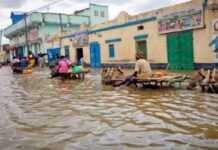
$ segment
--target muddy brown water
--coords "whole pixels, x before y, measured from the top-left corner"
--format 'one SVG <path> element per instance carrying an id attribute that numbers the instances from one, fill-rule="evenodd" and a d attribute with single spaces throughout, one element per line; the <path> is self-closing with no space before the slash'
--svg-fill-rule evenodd
<path id="1" fill-rule="evenodd" d="M 9 68 L 5 67 L 0 69 L 0 150 L 150 150 L 211 150 L 218 150 L 218 95 L 205 94 L 198 91 L 187 91 L 184 89 L 170 90 L 172 89 L 158 90 L 150 90 L 106 87 L 101 85 L 101 79 L 98 71 L 94 71 L 87 76 L 86 80 L 82 82 L 74 81 L 63 82 L 59 80 L 54 80 L 48 79 L 49 75 L 48 70 L 35 70 L 32 75 L 13 75 Z"/>

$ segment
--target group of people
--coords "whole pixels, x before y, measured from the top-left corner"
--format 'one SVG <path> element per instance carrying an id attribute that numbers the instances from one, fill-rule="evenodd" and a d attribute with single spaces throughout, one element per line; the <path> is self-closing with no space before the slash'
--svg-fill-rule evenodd
<path id="1" fill-rule="evenodd" d="M 29 54 L 28 57 L 19 57 L 14 56 L 12 61 L 11 62 L 11 66 L 14 73 L 22 73 L 23 71 L 24 70 L 28 68 L 31 68 L 38 65 L 41 67 L 44 67 L 45 63 L 45 60 L 42 54 L 39 54 L 38 57 L 34 56 L 33 54 Z"/>
<path id="2" fill-rule="evenodd" d="M 71 63 L 71 62 L 68 58 L 64 56 L 60 56 L 58 59 L 54 60 L 54 62 L 50 65 L 51 73 L 51 78 L 60 77 L 63 79 L 66 79 L 73 78 L 72 75 L 72 73 L 80 75 L 78 74 L 83 71 L 83 64 L 79 63 L 80 64 L 75 64 Z M 78 78 L 80 78 L 79 76 Z"/>

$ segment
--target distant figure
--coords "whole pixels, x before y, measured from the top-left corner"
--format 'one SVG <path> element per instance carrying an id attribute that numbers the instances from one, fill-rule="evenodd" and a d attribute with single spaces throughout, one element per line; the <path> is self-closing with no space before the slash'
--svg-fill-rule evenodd
<path id="1" fill-rule="evenodd" d="M 59 67 L 58 62 L 52 66 L 50 66 L 51 72 L 51 78 L 59 77 L 59 69 L 58 71 Z"/>
<path id="2" fill-rule="evenodd" d="M 23 69 L 27 67 L 28 66 L 28 62 L 26 57 L 22 57 L 20 61 L 20 67 Z"/>
<path id="3" fill-rule="evenodd" d="M 44 68 L 45 64 L 45 60 L 42 54 L 39 54 L 38 60 L 38 64 L 40 68 Z"/>
<path id="4" fill-rule="evenodd" d="M 34 67 L 36 63 L 35 58 L 31 53 L 28 57 L 29 68 L 30 67 Z"/>
<path id="5" fill-rule="evenodd" d="M 63 56 L 61 56 L 59 61 L 58 64 L 58 72 L 62 79 L 67 79 L 68 77 L 68 75 L 70 67 L 70 61 L 66 58 Z"/>
<path id="6" fill-rule="evenodd" d="M 79 61 L 79 65 L 83 66 L 84 64 L 84 60 L 82 56 Z"/>
<path id="7" fill-rule="evenodd" d="M 16 66 L 17 65 L 18 66 L 20 62 L 19 58 L 14 56 L 12 61 L 11 64 L 12 66 Z"/>

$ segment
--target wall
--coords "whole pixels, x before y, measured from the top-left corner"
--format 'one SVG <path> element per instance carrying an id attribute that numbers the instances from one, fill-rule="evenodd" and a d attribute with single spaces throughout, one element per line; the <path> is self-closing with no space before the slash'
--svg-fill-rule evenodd
<path id="1" fill-rule="evenodd" d="M 139 21 L 146 17 L 153 16 L 159 17 L 175 12 L 186 10 L 193 8 L 202 8 L 203 0 L 193 0 L 193 1 L 175 5 L 170 7 L 163 8 L 156 10 L 139 14 L 134 16 L 129 16 L 124 12 L 115 19 L 104 23 L 95 25 L 91 29 L 90 39 L 90 43 L 96 41 L 100 43 L 101 47 L 102 63 L 120 63 L 118 62 L 126 63 L 130 63 L 135 61 L 136 46 L 134 36 L 141 35 L 147 35 L 147 43 L 148 59 L 151 63 L 158 64 L 167 64 L 168 60 L 167 51 L 167 34 L 159 34 L 158 29 L 158 24 L 157 20 L 153 21 L 149 21 L 137 24 L 131 25 L 127 25 L 135 21 Z M 211 42 L 213 34 L 212 31 L 212 21 L 216 18 L 218 18 L 218 11 L 205 10 L 205 27 L 193 30 L 194 57 L 194 61 L 196 64 L 215 63 L 215 54 L 209 44 Z M 122 39 L 118 42 L 114 42 L 115 48 L 115 58 L 109 58 L 109 50 L 108 46 L 109 44 L 104 41 L 108 40 L 112 40 L 115 39 Z M 144 30 L 140 31 L 136 30 L 138 25 L 144 25 Z M 116 28 L 117 25 L 120 28 Z M 111 29 L 105 30 L 107 28 Z M 98 32 L 91 32 L 96 31 Z"/>
<path id="2" fill-rule="evenodd" d="M 215 63 L 215 54 L 213 51 L 212 47 L 209 46 L 209 44 L 212 40 L 213 35 L 212 20 L 218 17 L 218 12 L 216 12 L 215 16 L 213 15 L 211 11 L 206 10 L 205 15 L 205 26 L 206 28 L 202 30 L 195 30 L 194 33 L 194 49 L 195 63 Z"/>
<path id="3" fill-rule="evenodd" d="M 109 19 L 108 11 L 108 7 L 107 6 L 92 4 L 90 4 L 90 21 L 91 25 L 93 25 L 105 22 L 106 21 Z M 104 16 L 101 16 L 102 11 L 104 14 Z M 95 12 L 99 13 L 98 14 L 96 17 Z"/>
<path id="4" fill-rule="evenodd" d="M 84 16 L 88 16 L 89 18 L 90 14 L 90 8 L 88 8 L 83 10 L 82 10 L 75 13 L 75 15 Z"/>
<path id="5" fill-rule="evenodd" d="M 134 25 L 128 25 L 128 23 L 124 26 L 121 28 L 100 32 L 94 33 L 90 35 L 90 42 L 97 41 L 100 43 L 101 47 L 102 63 L 114 63 L 121 62 L 133 63 L 135 60 L 136 46 L 136 42 L 134 38 L 135 36 L 146 35 L 147 44 L 148 60 L 154 63 L 165 63 L 167 62 L 166 55 L 166 37 L 164 36 L 159 36 L 157 33 L 157 29 L 158 29 L 156 21 L 148 19 L 148 22 L 139 23 Z M 119 38 L 122 40 L 120 42 L 116 42 L 114 43 L 115 47 L 115 58 L 109 58 L 109 52 L 108 48 L 109 44 L 105 42 L 107 41 L 105 40 L 116 39 Z M 144 30 L 138 30 L 137 27 L 142 25 L 144 26 Z"/>
<path id="6" fill-rule="evenodd" d="M 69 39 L 71 38 L 67 38 L 62 40 L 63 46 L 61 50 L 61 54 L 64 55 L 65 55 L 64 46 L 69 46 L 70 52 L 70 58 L 71 62 L 76 63 L 77 60 L 76 59 L 77 55 L 75 46 L 74 48 L 73 45 L 73 44 L 71 40 Z M 89 64 L 90 62 L 90 57 L 89 50 L 88 46 L 85 46 L 80 48 L 83 48 L 83 53 L 84 57 L 83 57 L 85 62 Z"/>

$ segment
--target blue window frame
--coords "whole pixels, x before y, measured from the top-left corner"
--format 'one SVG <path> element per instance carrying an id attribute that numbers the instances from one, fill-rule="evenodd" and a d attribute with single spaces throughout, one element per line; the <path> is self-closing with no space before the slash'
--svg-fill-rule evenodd
<path id="1" fill-rule="evenodd" d="M 114 58 L 115 56 L 115 51 L 114 44 L 109 44 L 109 56 L 110 58 Z"/>

